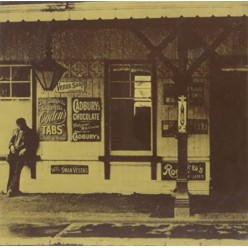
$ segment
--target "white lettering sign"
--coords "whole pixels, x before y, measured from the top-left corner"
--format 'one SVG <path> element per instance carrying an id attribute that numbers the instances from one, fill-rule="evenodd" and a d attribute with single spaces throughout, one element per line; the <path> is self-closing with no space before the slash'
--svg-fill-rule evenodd
<path id="1" fill-rule="evenodd" d="M 60 93 L 77 92 L 86 93 L 87 91 L 87 84 L 86 80 L 82 80 L 82 78 L 79 82 L 79 79 L 71 79 L 67 81 L 60 81 L 55 89 L 56 91 L 56 92 Z"/>

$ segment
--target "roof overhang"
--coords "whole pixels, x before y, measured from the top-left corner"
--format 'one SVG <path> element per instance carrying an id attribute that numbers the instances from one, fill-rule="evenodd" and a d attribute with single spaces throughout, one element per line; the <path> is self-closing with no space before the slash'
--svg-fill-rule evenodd
<path id="1" fill-rule="evenodd" d="M 165 18 L 194 17 L 210 17 L 214 16 L 219 17 L 224 17 L 228 16 L 235 17 L 240 17 L 246 15 L 248 12 L 248 2 L 161 2 L 151 1 L 145 2 L 141 1 L 131 2 L 79 2 L 38 2 L 31 4 L 26 3 L 10 4 L 6 4 L 0 5 L 0 23 L 9 22 L 27 22 L 46 21 L 89 20 L 110 20 L 117 19 L 121 20 L 126 19 L 143 19 L 147 18 L 151 19 L 164 17 Z"/>
<path id="2" fill-rule="evenodd" d="M 224 67 L 223 66 L 222 71 L 227 72 L 248 72 L 248 65 L 242 65 L 244 66 L 230 67 Z"/>

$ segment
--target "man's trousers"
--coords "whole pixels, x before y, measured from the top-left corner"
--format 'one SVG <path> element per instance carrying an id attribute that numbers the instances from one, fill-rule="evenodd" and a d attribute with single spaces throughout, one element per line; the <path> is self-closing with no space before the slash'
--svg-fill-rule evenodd
<path id="1" fill-rule="evenodd" d="M 14 193 L 18 193 L 20 190 L 19 191 L 20 184 L 20 180 L 21 172 L 23 167 L 26 162 L 25 156 L 21 156 L 14 154 L 10 154 L 8 155 L 9 171 L 9 177 L 7 185 L 7 192 L 10 188 Z"/>

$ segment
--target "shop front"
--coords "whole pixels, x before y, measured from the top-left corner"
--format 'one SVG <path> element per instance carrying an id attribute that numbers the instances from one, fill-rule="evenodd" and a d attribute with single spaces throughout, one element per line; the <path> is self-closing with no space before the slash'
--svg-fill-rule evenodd
<path id="1" fill-rule="evenodd" d="M 30 21 L 15 20 L 1 23 L 0 62 L 0 105 L 2 116 L 0 127 L 1 178 L 0 182 L 2 190 L 6 185 L 8 167 L 4 158 L 8 151 L 8 143 L 17 118 L 24 117 L 27 121 L 39 134 L 40 143 L 35 169 L 24 168 L 21 180 L 21 190 L 25 192 L 102 193 L 114 193 L 171 194 L 177 187 L 177 178 L 187 180 L 187 188 L 190 194 L 208 195 L 210 191 L 211 156 L 210 151 L 211 123 L 210 118 L 210 89 L 214 65 L 221 70 L 222 64 L 218 62 L 218 58 L 223 56 L 244 55 L 247 50 L 247 40 L 244 33 L 248 18 L 240 17 L 186 17 L 161 18 L 161 15 L 148 18 L 143 17 L 134 19 L 126 17 L 121 20 L 112 18 L 104 18 L 103 14 L 94 19 L 86 20 L 59 18 L 59 10 L 49 10 L 49 4 L 37 4 L 36 8 L 46 8 L 40 18 Z M 35 74 L 33 64 L 42 60 L 46 52 L 46 42 L 51 28 L 51 37 L 52 56 L 66 70 L 53 91 L 45 91 L 39 83 Z M 88 4 L 93 3 L 80 3 L 81 8 Z M 49 19 L 52 12 L 55 20 Z M 145 15 L 144 10 L 140 9 L 140 14 Z M 233 26 L 227 28 L 228 23 Z M 69 10 L 65 9 L 64 14 Z"/>

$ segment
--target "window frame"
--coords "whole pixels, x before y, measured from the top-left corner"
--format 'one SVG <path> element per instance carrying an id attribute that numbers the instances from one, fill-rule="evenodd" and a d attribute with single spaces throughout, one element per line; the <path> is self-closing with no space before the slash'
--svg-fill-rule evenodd
<path id="1" fill-rule="evenodd" d="M 107 64 L 107 79 L 108 87 L 109 91 L 108 96 L 104 95 L 109 99 L 107 99 L 109 111 L 107 116 L 104 117 L 108 119 L 108 126 L 109 130 L 108 131 L 109 135 L 108 140 L 109 138 L 109 151 L 110 155 L 122 155 L 127 156 L 138 155 L 142 156 L 147 155 L 152 156 L 154 153 L 154 135 L 156 135 L 154 126 L 155 126 L 154 121 L 154 86 L 153 87 L 154 81 L 154 67 L 152 63 L 147 61 L 118 61 L 116 62 L 114 61 Z M 149 74 L 147 75 L 151 76 L 151 81 L 150 79 L 151 87 L 151 96 L 149 101 L 147 100 L 150 98 L 145 98 L 145 101 L 149 102 L 150 102 L 151 106 L 150 119 L 150 128 L 151 126 L 150 135 L 150 150 L 112 150 L 111 145 L 112 147 L 111 140 L 111 103 L 112 99 L 118 99 L 122 100 L 129 99 L 144 101 L 144 98 L 135 98 L 133 95 L 133 98 L 129 97 L 130 98 L 122 97 L 115 97 L 111 96 L 111 84 L 113 84 L 113 82 L 118 82 L 115 80 L 111 80 L 111 75 L 110 77 L 111 69 L 112 68 L 116 66 L 116 67 L 123 68 L 127 66 L 128 65 L 130 69 L 130 76 L 131 74 L 131 68 L 135 66 L 135 65 L 140 67 L 141 69 L 143 65 L 144 71 L 149 67 Z M 135 83 L 135 81 L 130 78 L 129 80 L 129 84 Z"/>
<path id="2" fill-rule="evenodd" d="M 33 96 L 33 73 L 32 68 L 30 64 L 15 64 L 10 63 L 8 64 L 0 64 L 0 68 L 9 68 L 10 72 L 10 77 L 9 81 L 0 81 L 0 84 L 9 84 L 10 88 L 10 96 L 5 97 L 0 95 L 0 101 L 5 100 L 31 100 Z M 17 84 L 20 83 L 29 84 L 30 91 L 30 95 L 27 97 L 19 96 L 21 97 L 16 96 L 12 96 L 12 86 L 13 84 Z M 28 81 L 24 80 L 16 81 L 18 80 L 13 80 L 13 73 L 12 75 L 13 69 L 16 67 L 25 67 L 29 68 L 29 74 L 30 72 L 29 79 Z"/>

